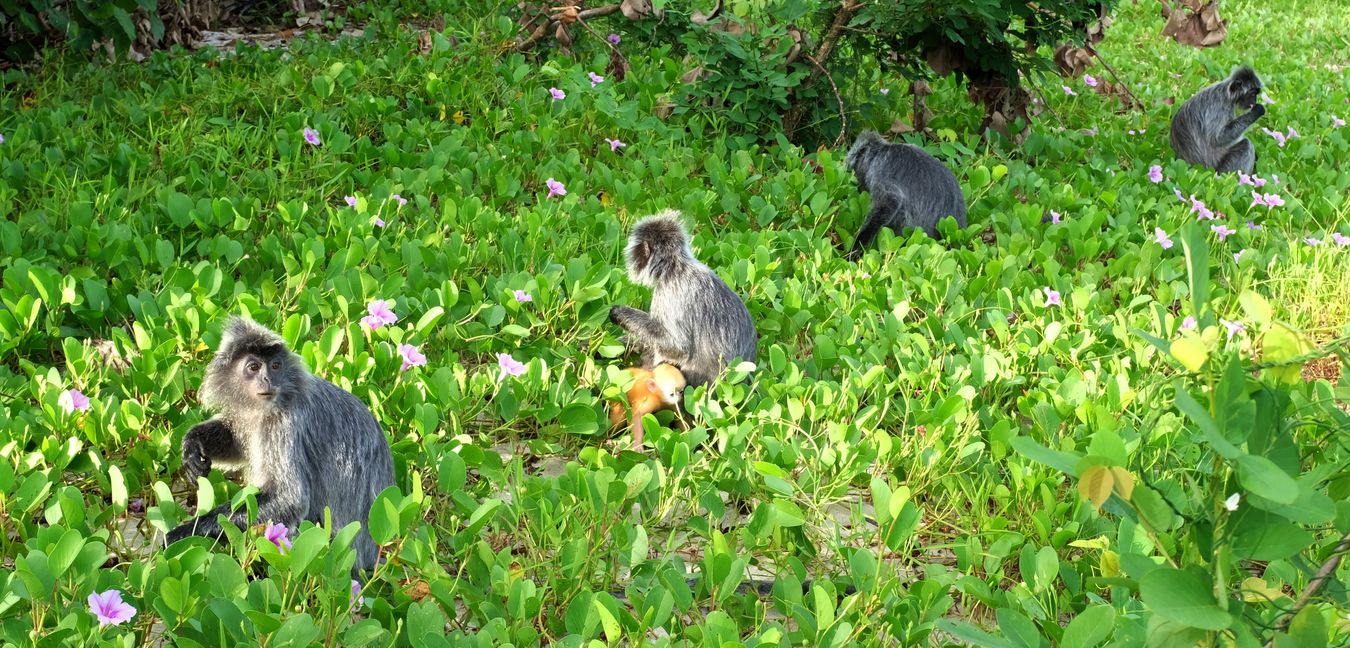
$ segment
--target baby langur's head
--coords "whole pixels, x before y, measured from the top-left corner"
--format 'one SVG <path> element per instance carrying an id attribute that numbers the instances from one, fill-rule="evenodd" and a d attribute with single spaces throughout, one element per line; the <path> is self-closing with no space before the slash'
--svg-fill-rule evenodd
<path id="1" fill-rule="evenodd" d="M 1234 70 L 1229 77 L 1227 90 L 1228 96 L 1235 106 L 1245 109 L 1250 109 L 1256 104 L 1263 87 L 1261 80 L 1250 66 L 1243 66 Z"/>
<path id="2" fill-rule="evenodd" d="M 292 354 L 281 337 L 251 320 L 235 317 L 227 325 L 216 355 L 208 367 L 201 391 L 201 399 L 209 408 L 238 413 L 254 412 L 271 407 L 283 407 L 303 389 L 309 374 L 298 358 Z"/>
<path id="3" fill-rule="evenodd" d="M 657 214 L 643 218 L 633 228 L 625 252 L 628 274 L 635 283 L 651 286 L 681 265 L 694 260 L 687 233 L 680 219 L 681 213 L 675 210 L 666 210 Z"/>
<path id="4" fill-rule="evenodd" d="M 680 404 L 686 384 L 686 379 L 680 370 L 672 365 L 662 363 L 652 369 L 652 380 L 658 388 L 665 405 L 673 407 Z"/>

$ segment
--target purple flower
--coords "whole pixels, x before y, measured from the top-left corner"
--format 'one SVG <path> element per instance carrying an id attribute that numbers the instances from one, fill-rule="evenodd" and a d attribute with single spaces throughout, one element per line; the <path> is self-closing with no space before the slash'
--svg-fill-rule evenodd
<path id="1" fill-rule="evenodd" d="M 1272 105 L 1276 104 L 1267 94 L 1263 92 L 1261 96 L 1262 100 L 1262 103 Z"/>
<path id="2" fill-rule="evenodd" d="M 1162 170 L 1160 165 L 1154 165 L 1149 168 L 1148 175 L 1150 181 L 1156 184 L 1161 182 L 1163 178 Z"/>
<path id="3" fill-rule="evenodd" d="M 1242 257 L 1247 250 L 1243 249 L 1233 254 L 1233 258 L 1235 263 L 1240 263 Z"/>
<path id="4" fill-rule="evenodd" d="M 415 346 L 407 344 L 399 344 L 398 351 L 401 355 L 403 359 L 400 371 L 406 371 L 412 367 L 426 365 L 427 361 L 425 355 L 421 354 Z"/>
<path id="5" fill-rule="evenodd" d="M 1304 240 L 1306 244 L 1313 247 L 1320 246 L 1323 242 L 1322 240 L 1314 237 L 1306 237 Z"/>
<path id="6" fill-rule="evenodd" d="M 1236 335 L 1245 331 L 1245 327 L 1242 323 L 1231 321 L 1224 319 L 1220 319 L 1220 322 L 1227 328 L 1228 338 L 1230 339 Z"/>
<path id="7" fill-rule="evenodd" d="M 1252 221 L 1249 220 L 1247 224 L 1248 229 L 1254 231 L 1262 229 L 1262 226 L 1256 224 Z"/>
<path id="8" fill-rule="evenodd" d="M 510 354 L 500 352 L 497 356 L 501 372 L 499 376 L 499 380 L 508 375 L 515 376 L 520 376 L 525 372 L 526 368 L 524 364 L 515 360 Z"/>
<path id="9" fill-rule="evenodd" d="M 1084 74 L 1084 82 L 1087 86 L 1092 87 L 1096 87 L 1098 84 L 1098 80 L 1089 74 Z"/>
<path id="10" fill-rule="evenodd" d="M 880 93 L 884 96 L 889 94 L 890 90 L 889 88 L 882 88 L 880 89 Z"/>
<path id="11" fill-rule="evenodd" d="M 408 201 L 399 194 L 395 193 L 396 194 L 392 194 L 390 198 L 395 201 L 398 202 L 400 207 L 406 205 Z"/>
<path id="12" fill-rule="evenodd" d="M 1173 246 L 1173 242 L 1162 228 L 1155 228 L 1155 240 L 1164 250 L 1169 249 Z"/>
<path id="13" fill-rule="evenodd" d="M 5 140 L 3 134 L 0 134 L 0 144 L 3 144 Z"/>
<path id="14" fill-rule="evenodd" d="M 135 608 L 123 602 L 120 590 L 111 589 L 101 593 L 91 593 L 88 598 L 89 609 L 97 618 L 101 627 L 109 625 L 118 625 L 131 619 L 138 612 Z"/>
<path id="15" fill-rule="evenodd" d="M 1212 225 L 1211 230 L 1217 234 L 1221 242 L 1236 231 L 1229 229 L 1225 224 L 1220 224 L 1218 225 Z"/>
<path id="16" fill-rule="evenodd" d="M 1333 123 L 1333 128 L 1338 128 L 1346 125 L 1346 120 L 1345 120 L 1333 115 L 1332 117 Z M 3 143 L 3 138 L 4 137 L 0 136 L 0 143 Z"/>
<path id="17" fill-rule="evenodd" d="M 527 292 L 523 290 L 514 290 L 514 297 L 517 302 L 532 302 L 532 296 Z"/>
<path id="18" fill-rule="evenodd" d="M 360 607 L 362 605 L 366 602 L 364 598 L 360 597 L 360 593 L 362 588 L 358 580 L 353 579 L 351 583 L 350 606 L 354 608 Z"/>
<path id="19" fill-rule="evenodd" d="M 285 525 L 277 523 L 272 523 L 267 526 L 264 531 L 264 537 L 275 545 L 283 554 L 292 547 L 292 543 L 288 536 L 289 531 Z"/>
<path id="20" fill-rule="evenodd" d="M 1275 185 L 1279 185 L 1280 183 L 1278 176 L 1278 174 L 1272 174 L 1273 182 Z"/>
<path id="21" fill-rule="evenodd" d="M 386 223 L 382 218 L 376 216 L 374 220 L 374 225 L 381 228 L 385 227 Z"/>
<path id="22" fill-rule="evenodd" d="M 1192 207 L 1191 211 L 1197 214 L 1197 220 L 1211 220 L 1215 218 L 1215 214 L 1204 202 L 1191 197 Z"/>
<path id="23" fill-rule="evenodd" d="M 357 198 L 354 196 L 344 196 L 344 201 L 348 206 L 352 208 L 356 208 L 358 204 Z"/>
<path id="24" fill-rule="evenodd" d="M 90 408 L 90 400 L 77 389 L 71 389 L 62 393 L 58 399 L 58 405 L 68 414 L 77 411 L 88 411 Z"/>
<path id="25" fill-rule="evenodd" d="M 593 88 L 604 81 L 604 77 L 592 72 L 587 71 L 587 75 Z"/>
<path id="26" fill-rule="evenodd" d="M 383 326 L 394 324 L 398 319 L 396 315 L 392 310 L 392 305 L 389 301 L 383 300 L 373 300 L 368 305 L 368 315 L 362 318 L 361 323 L 371 329 L 377 329 Z"/>
<path id="27" fill-rule="evenodd" d="M 608 42 L 614 45 L 618 45 L 621 41 L 621 37 L 616 33 L 610 33 L 607 37 Z"/>
<path id="28" fill-rule="evenodd" d="M 1259 188 L 1264 186 L 1268 183 L 1266 180 L 1257 176 L 1252 176 L 1252 186 Z"/>
<path id="29" fill-rule="evenodd" d="M 1245 173 L 1238 170 L 1239 185 L 1247 185 L 1256 186 L 1254 182 L 1252 181 L 1252 177 Z"/>
<path id="30" fill-rule="evenodd" d="M 1264 197 L 1261 193 L 1256 191 L 1252 191 L 1252 202 L 1250 206 L 1269 206 Z"/>
<path id="31" fill-rule="evenodd" d="M 549 191 L 546 198 L 551 198 L 555 196 L 564 196 L 568 194 L 563 183 L 557 181 L 551 177 L 546 180 L 546 185 Z"/>
<path id="32" fill-rule="evenodd" d="M 1291 139 L 1299 137 L 1299 133 L 1290 125 L 1287 130 L 1286 137 L 1287 139 Z"/>
<path id="33" fill-rule="evenodd" d="M 1286 142 L 1286 138 L 1285 134 L 1278 131 L 1274 131 L 1268 128 L 1263 127 L 1262 131 L 1276 140 L 1279 147 L 1283 148 Z"/>
<path id="34" fill-rule="evenodd" d="M 613 139 L 605 138 L 605 140 L 610 146 L 612 152 L 616 151 L 620 148 L 626 147 L 626 144 L 619 140 Z"/>
<path id="35" fill-rule="evenodd" d="M 1350 236 L 1345 236 L 1338 232 L 1333 232 L 1331 235 L 1332 240 L 1339 246 L 1343 247 L 1350 246 Z"/>
<path id="36" fill-rule="evenodd" d="M 549 88 L 549 92 L 552 97 L 554 101 L 559 101 L 565 99 L 566 95 L 565 92 L 555 87 Z"/>
<path id="37" fill-rule="evenodd" d="M 1283 206 L 1285 202 L 1279 194 L 1267 193 L 1264 197 L 1265 204 L 1270 207 Z"/>
<path id="38" fill-rule="evenodd" d="M 308 128 L 303 128 L 303 138 L 310 144 L 316 146 L 320 145 L 321 141 L 318 133 L 314 129 Z"/>
<path id="39" fill-rule="evenodd" d="M 1052 224 L 1059 224 L 1061 221 L 1062 215 L 1054 210 L 1050 210 L 1049 214 L 1050 218 Z"/>
<path id="40" fill-rule="evenodd" d="M 1126 132 L 1130 135 L 1135 135 L 1136 133 L 1137 132 L 1133 129 L 1130 129 Z"/>
<path id="41" fill-rule="evenodd" d="M 1066 85 L 1061 87 L 1065 94 L 1069 96 L 1076 96 L 1076 92 L 1068 86 Z"/>
<path id="42" fill-rule="evenodd" d="M 1181 325 L 1181 330 L 1188 330 L 1196 328 L 1197 324 L 1196 319 L 1192 316 L 1187 316 L 1183 321 Z"/>
<path id="43" fill-rule="evenodd" d="M 1062 306 L 1060 292 L 1054 290 L 1049 287 L 1043 287 L 1043 292 L 1045 293 L 1046 301 L 1045 306 Z"/>
<path id="44" fill-rule="evenodd" d="M 1186 199 L 1178 187 L 1174 187 L 1174 194 L 1179 201 L 1185 202 Z"/>

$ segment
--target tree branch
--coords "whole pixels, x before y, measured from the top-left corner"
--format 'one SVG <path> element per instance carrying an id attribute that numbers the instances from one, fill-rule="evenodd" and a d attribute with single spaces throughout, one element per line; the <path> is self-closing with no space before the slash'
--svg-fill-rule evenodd
<path id="1" fill-rule="evenodd" d="M 517 51 L 524 51 L 532 47 L 548 33 L 565 22 L 557 19 L 545 20 L 545 21 L 528 36 L 514 45 L 513 49 Z M 577 11 L 575 21 L 579 22 L 590 18 L 606 16 L 620 11 L 621 4 L 617 3 L 610 5 Z"/>
<path id="2" fill-rule="evenodd" d="M 1286 629 L 1294 617 L 1308 604 L 1339 565 L 1344 554 L 1350 550 L 1350 533 L 1346 533 L 1334 549 L 1330 558 L 1322 566 L 1314 577 L 1308 584 L 1291 610 L 1276 624 L 1275 629 L 1280 632 Z M 1267 648 L 1273 645 L 1273 640 L 1265 644 Z"/>

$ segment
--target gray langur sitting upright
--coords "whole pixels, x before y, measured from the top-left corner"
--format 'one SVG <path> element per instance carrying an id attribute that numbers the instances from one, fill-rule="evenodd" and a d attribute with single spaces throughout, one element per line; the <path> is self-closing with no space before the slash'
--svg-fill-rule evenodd
<path id="1" fill-rule="evenodd" d="M 871 203 L 867 216 L 847 256 L 848 260 L 857 260 L 876 237 L 881 227 L 888 227 L 899 233 L 906 227 L 922 228 L 930 237 L 938 237 L 936 225 L 943 217 L 952 216 L 962 228 L 966 226 L 966 205 L 960 186 L 952 172 L 941 162 L 918 146 L 902 143 L 896 144 L 888 143 L 875 131 L 863 131 L 847 153 L 846 163 L 856 176 L 860 189 L 870 193 Z"/>
<path id="2" fill-rule="evenodd" d="M 192 428 L 182 441 L 182 461 L 190 480 L 207 474 L 213 466 L 242 471 L 244 482 L 257 488 L 258 522 L 283 524 L 293 531 L 302 520 L 322 522 L 325 507 L 330 508 L 335 529 L 357 520 L 363 526 L 352 543 L 357 556 L 354 573 L 374 567 L 378 550 L 366 527 L 371 504 L 380 491 L 395 484 L 389 443 L 371 412 L 357 397 L 327 381 L 312 375 L 279 335 L 249 320 L 231 317 L 218 350 L 206 371 L 199 397 L 217 416 Z M 193 534 L 218 538 L 223 534 L 216 516 L 225 515 L 237 526 L 247 526 L 247 508 L 231 513 L 227 502 L 172 530 L 165 537 L 169 544 Z"/>
<path id="3" fill-rule="evenodd" d="M 1255 169 L 1256 153 L 1253 145 L 1245 136 L 1245 132 L 1260 117 L 1265 114 L 1265 107 L 1257 102 L 1263 87 L 1262 82 L 1251 67 L 1243 66 L 1236 69 L 1224 80 L 1202 89 L 1184 103 L 1172 119 L 1170 133 L 1170 143 L 1177 156 L 1190 163 L 1203 166 L 1221 173 L 1235 171 L 1250 173 Z M 1245 113 L 1235 116 L 1236 109 L 1248 109 Z"/>
<path id="4" fill-rule="evenodd" d="M 610 320 L 625 329 L 628 350 L 640 352 L 642 367 L 650 369 L 663 362 L 673 365 L 683 373 L 689 386 L 705 384 L 717 377 L 733 358 L 755 361 L 758 335 L 745 304 L 714 271 L 696 259 L 691 251 L 689 236 L 681 222 L 679 211 L 669 210 L 639 220 L 631 233 L 625 253 L 628 274 L 634 282 L 652 288 L 650 313 L 622 305 L 614 305 L 610 312 Z"/>

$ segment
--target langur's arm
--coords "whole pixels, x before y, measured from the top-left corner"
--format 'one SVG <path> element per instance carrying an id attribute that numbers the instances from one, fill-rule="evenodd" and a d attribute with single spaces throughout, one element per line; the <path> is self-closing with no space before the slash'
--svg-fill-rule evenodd
<path id="1" fill-rule="evenodd" d="M 655 350 L 665 360 L 677 364 L 688 360 L 687 353 L 683 345 L 667 331 L 665 327 L 644 311 L 621 305 L 611 307 L 610 316 L 611 321 L 628 331 L 628 338 L 638 350 L 647 349 Z"/>
<path id="2" fill-rule="evenodd" d="M 257 522 L 266 524 L 277 523 L 290 527 L 298 525 L 306 513 L 308 502 L 308 491 L 306 486 L 300 483 L 298 476 L 290 475 L 283 478 L 291 481 L 283 488 L 272 488 L 259 492 L 256 497 L 257 507 Z M 166 536 L 166 542 L 170 544 L 186 537 L 194 535 L 219 538 L 223 533 L 218 517 L 225 516 L 235 527 L 246 528 L 249 523 L 247 506 L 231 511 L 230 503 L 226 503 L 216 507 L 192 520 L 173 529 Z"/>
<path id="3" fill-rule="evenodd" d="M 881 228 L 891 221 L 893 215 L 898 206 L 898 202 L 893 198 L 882 193 L 872 193 L 870 207 L 864 223 L 855 239 L 853 246 L 846 258 L 851 261 L 855 261 L 861 258 L 866 247 L 871 245 Z"/>
<path id="4" fill-rule="evenodd" d="M 229 426 L 221 419 L 212 419 L 195 426 L 185 435 L 182 444 L 182 462 L 191 481 L 210 472 L 213 460 L 231 463 L 237 463 L 243 459 L 242 449 Z"/>
<path id="5" fill-rule="evenodd" d="M 1265 106 L 1256 103 L 1250 111 L 1237 116 L 1225 125 L 1221 135 L 1221 141 L 1226 142 L 1232 142 L 1242 137 L 1245 132 L 1255 123 L 1255 121 L 1265 113 Z"/>

